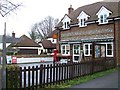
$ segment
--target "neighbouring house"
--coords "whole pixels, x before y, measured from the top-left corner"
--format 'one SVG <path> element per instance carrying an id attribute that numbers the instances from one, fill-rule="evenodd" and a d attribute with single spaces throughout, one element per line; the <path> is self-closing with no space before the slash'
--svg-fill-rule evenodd
<path id="1" fill-rule="evenodd" d="M 14 43 L 18 41 L 20 39 L 15 37 L 15 33 L 13 32 L 12 31 L 12 36 L 8 36 L 7 34 L 6 39 L 6 48 L 12 43 Z M 0 35 L 0 49 L 2 53 L 3 47 L 3 35 Z M 9 52 L 11 52 L 10 50 Z"/>
<path id="2" fill-rule="evenodd" d="M 38 42 L 40 43 L 38 44 L 42 46 L 40 52 L 41 50 L 41 54 L 53 55 L 53 50 L 56 49 L 56 45 L 58 41 L 58 36 L 59 30 L 55 30 L 51 32 L 46 38 L 46 39 L 40 42 Z"/>
<path id="3" fill-rule="evenodd" d="M 38 55 L 39 54 L 39 50 L 41 46 L 25 35 L 22 35 L 17 42 L 13 43 L 8 46 L 8 50 L 12 49 L 17 55 L 29 55 L 27 54 L 31 55 L 30 54 L 34 55 Z M 16 51 L 17 52 L 14 51 L 15 49 Z"/>
<path id="4" fill-rule="evenodd" d="M 105 1 L 98 2 L 80 7 L 75 10 L 71 7 L 73 6 L 71 4 L 69 9 L 68 7 L 68 14 L 65 14 L 64 16 L 56 27 L 56 29 L 60 31 L 59 36 L 59 48 L 57 48 L 62 55 L 63 56 L 71 56 L 74 63 L 82 60 L 96 60 L 103 59 L 103 58 L 107 60 L 108 59 L 114 59 L 117 63 L 117 65 L 120 65 L 120 54 L 119 56 L 120 50 L 120 0 L 116 0 L 112 1 L 112 2 L 108 0 L 103 0 Z"/>

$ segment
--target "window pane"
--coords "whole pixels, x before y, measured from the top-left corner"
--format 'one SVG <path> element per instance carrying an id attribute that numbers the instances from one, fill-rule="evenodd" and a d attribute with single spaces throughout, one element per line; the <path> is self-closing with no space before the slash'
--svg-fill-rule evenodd
<path id="1" fill-rule="evenodd" d="M 83 23 L 85 26 L 85 23 L 86 19 L 85 18 Z"/>
<path id="2" fill-rule="evenodd" d="M 85 45 L 85 49 L 89 50 L 88 49 L 88 45 Z"/>
<path id="3" fill-rule="evenodd" d="M 64 47 L 63 45 L 61 50 L 63 51 L 61 51 L 63 55 L 64 53 L 65 55 L 65 45 Z"/>
<path id="4" fill-rule="evenodd" d="M 103 15 L 101 15 L 100 18 L 100 22 L 103 23 Z"/>
<path id="5" fill-rule="evenodd" d="M 100 57 L 100 46 L 96 45 L 95 48 L 95 56 L 96 58 Z"/>
<path id="6" fill-rule="evenodd" d="M 85 50 L 85 54 L 88 55 L 88 50 Z"/>
<path id="7" fill-rule="evenodd" d="M 107 55 L 112 55 L 112 50 L 107 50 Z"/>
<path id="8" fill-rule="evenodd" d="M 107 55 L 112 55 L 112 44 L 107 44 Z"/>
<path id="9" fill-rule="evenodd" d="M 79 50 L 74 50 L 74 54 L 79 54 Z"/>
<path id="10" fill-rule="evenodd" d="M 101 57 L 105 57 L 105 46 L 101 46 Z"/>
<path id="11" fill-rule="evenodd" d="M 69 50 L 66 50 L 66 54 L 69 54 Z"/>
<path id="12" fill-rule="evenodd" d="M 82 27 L 83 20 L 81 18 L 81 25 Z"/>
<path id="13" fill-rule="evenodd" d="M 65 29 L 66 27 L 66 21 L 65 23 Z"/>
<path id="14" fill-rule="evenodd" d="M 70 46 L 68 45 L 66 45 L 66 50 L 70 50 Z"/>
<path id="15" fill-rule="evenodd" d="M 74 60 L 77 61 L 79 60 L 79 56 L 74 56 Z"/>
<path id="16" fill-rule="evenodd" d="M 107 44 L 107 49 L 112 49 L 112 44 Z"/>
<path id="17" fill-rule="evenodd" d="M 107 22 L 107 15 L 105 13 L 104 18 L 104 22 Z"/>
<path id="18" fill-rule="evenodd" d="M 92 45 L 90 45 L 90 55 L 92 55 Z"/>
<path id="19" fill-rule="evenodd" d="M 62 54 L 65 54 L 65 50 L 62 50 Z"/>
<path id="20" fill-rule="evenodd" d="M 69 22 L 67 22 L 67 28 L 69 28 Z"/>
<path id="21" fill-rule="evenodd" d="M 62 49 L 65 49 L 65 46 L 62 46 Z"/>

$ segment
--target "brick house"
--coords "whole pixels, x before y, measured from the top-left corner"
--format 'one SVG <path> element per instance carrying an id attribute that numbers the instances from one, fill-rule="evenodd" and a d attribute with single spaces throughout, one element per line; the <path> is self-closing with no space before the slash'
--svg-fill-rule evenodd
<path id="1" fill-rule="evenodd" d="M 118 66 L 118 63 L 120 66 L 120 54 L 119 56 L 120 50 L 120 9 L 120 0 L 115 1 L 113 2 L 109 2 L 109 0 L 107 0 L 107 2 L 104 1 L 98 2 L 80 7 L 75 10 L 72 8 L 72 4 L 68 10 L 68 14 L 65 14 L 64 16 L 56 27 L 56 29 L 59 29 L 59 48 L 57 48 L 62 55 L 63 56 L 72 56 L 72 58 L 73 62 L 77 62 L 83 60 L 103 59 L 112 59 L 116 60 Z"/>

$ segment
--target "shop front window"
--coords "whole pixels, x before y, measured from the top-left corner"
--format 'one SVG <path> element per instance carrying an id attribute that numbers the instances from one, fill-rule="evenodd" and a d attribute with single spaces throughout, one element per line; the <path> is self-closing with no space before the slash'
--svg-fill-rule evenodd
<path id="1" fill-rule="evenodd" d="M 89 44 L 84 44 L 84 52 L 85 56 L 89 56 L 92 55 L 92 44 L 88 43 Z"/>
<path id="2" fill-rule="evenodd" d="M 113 44 L 108 44 L 106 45 L 107 49 L 106 51 L 108 52 L 106 53 L 108 57 L 113 57 Z"/>
<path id="3" fill-rule="evenodd" d="M 61 45 L 61 54 L 65 55 L 69 55 L 70 53 L 70 45 L 66 44 L 68 45 Z"/>

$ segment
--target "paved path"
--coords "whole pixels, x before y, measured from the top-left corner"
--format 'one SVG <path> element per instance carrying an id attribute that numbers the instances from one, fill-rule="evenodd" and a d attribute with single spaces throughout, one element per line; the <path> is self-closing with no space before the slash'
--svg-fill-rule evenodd
<path id="1" fill-rule="evenodd" d="M 1 77 L 1 73 L 2 75 L 1 70 L 0 68 L 0 90 L 2 89 L 2 85 L 1 80 L 2 82 Z"/>
<path id="2" fill-rule="evenodd" d="M 71 87 L 74 88 L 118 88 L 118 71 L 116 71 L 108 75 L 106 75 L 102 77 L 97 78 L 91 81 L 78 85 Z M 68 90 L 69 90 L 69 89 L 68 88 Z"/>

